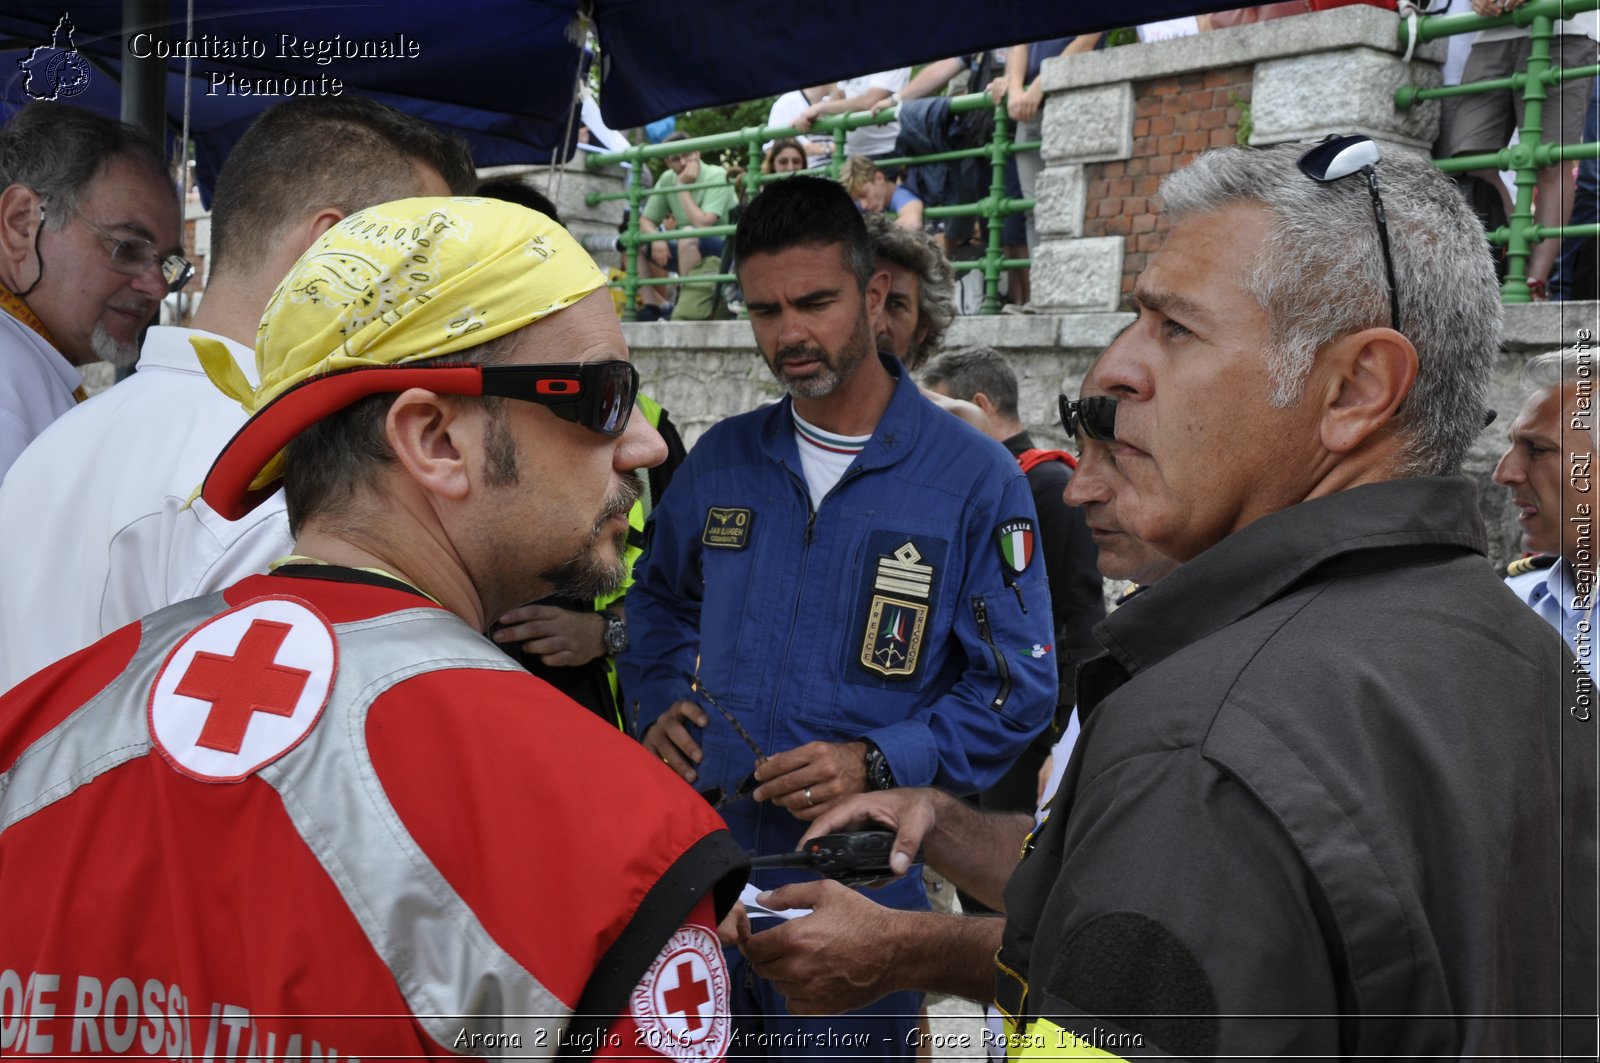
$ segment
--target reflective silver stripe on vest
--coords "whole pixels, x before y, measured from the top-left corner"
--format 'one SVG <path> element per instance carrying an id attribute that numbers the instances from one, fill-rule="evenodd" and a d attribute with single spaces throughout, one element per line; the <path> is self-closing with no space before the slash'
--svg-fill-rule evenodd
<path id="1" fill-rule="evenodd" d="M 306 742 L 258 773 L 278 791 L 301 837 L 332 878 L 379 955 L 383 958 L 419 1022 L 437 1042 L 449 1048 L 461 1033 L 521 1034 L 522 1053 L 553 1055 L 570 1009 L 496 945 L 474 914 L 405 830 L 380 784 L 365 744 L 366 716 L 376 698 L 403 680 L 435 670 L 464 667 L 518 672 L 521 668 L 455 616 L 430 609 L 401 612 L 337 627 L 340 655 L 338 674 L 315 742 Z"/>
<path id="2" fill-rule="evenodd" d="M 257 774 L 278 792 L 296 830 L 335 884 L 375 950 L 391 972 L 417 1021 L 437 1043 L 450 1048 L 463 1034 L 517 1034 L 521 1037 L 479 1039 L 479 1045 L 522 1041 L 518 1056 L 554 1056 L 571 1010 L 493 941 L 474 913 L 410 837 L 381 787 L 365 743 L 365 722 L 373 701 L 400 681 L 435 670 L 460 667 L 517 672 L 521 668 L 458 618 L 434 609 L 416 609 L 335 627 L 339 645 L 338 674 L 314 735 Z M 174 606 L 146 620 L 139 649 L 119 678 L 32 746 L 0 780 L 0 831 L 110 770 L 151 751 L 146 712 L 150 686 L 171 648 L 204 620 L 229 608 L 219 594 Z"/>
<path id="3" fill-rule="evenodd" d="M 157 671 L 184 632 L 228 607 L 219 593 L 182 603 L 159 615 L 172 618 L 170 624 L 146 622 L 139 646 L 122 673 L 99 693 L 25 750 L 8 772 L 0 775 L 0 832 L 111 770 L 152 750 L 146 715 L 147 699 Z M 170 638 L 160 637 L 173 626 L 180 630 Z"/>

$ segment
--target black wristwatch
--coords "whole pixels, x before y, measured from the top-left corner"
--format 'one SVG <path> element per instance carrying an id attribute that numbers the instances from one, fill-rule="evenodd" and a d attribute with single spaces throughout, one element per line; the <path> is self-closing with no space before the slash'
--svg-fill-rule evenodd
<path id="1" fill-rule="evenodd" d="M 865 756 L 866 780 L 869 790 L 878 791 L 892 789 L 897 785 L 886 757 L 880 748 L 870 740 L 862 739 L 866 747 Z"/>
<path id="2" fill-rule="evenodd" d="M 626 624 L 623 616 L 610 609 L 599 612 L 605 623 L 603 642 L 607 654 L 613 656 L 623 653 L 630 647 Z"/>

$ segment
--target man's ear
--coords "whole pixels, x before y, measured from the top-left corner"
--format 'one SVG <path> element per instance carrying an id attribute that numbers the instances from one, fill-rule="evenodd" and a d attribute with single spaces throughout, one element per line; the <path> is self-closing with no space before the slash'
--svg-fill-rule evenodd
<path id="1" fill-rule="evenodd" d="M 7 285 L 15 290 L 26 289 L 38 279 L 39 264 L 35 255 L 38 231 L 44 223 L 42 211 L 44 198 L 26 185 L 14 183 L 0 191 L 0 263 Z"/>
<path id="2" fill-rule="evenodd" d="M 864 295 L 869 320 L 876 323 L 883 309 L 891 284 L 890 273 L 886 270 L 878 270 L 869 279 Z"/>
<path id="3" fill-rule="evenodd" d="M 303 243 L 297 241 L 300 245 L 296 257 L 310 247 L 314 242 L 346 216 L 345 212 L 333 207 L 325 207 L 319 210 L 304 223 L 303 234 Z"/>
<path id="4" fill-rule="evenodd" d="M 1416 349 L 1405 336 L 1389 328 L 1372 328 L 1338 339 L 1318 357 L 1325 367 L 1320 435 L 1324 448 L 1333 453 L 1351 453 L 1391 422 L 1416 380 L 1418 365 Z"/>
<path id="5" fill-rule="evenodd" d="M 385 435 L 398 463 L 408 476 L 429 493 L 455 502 L 465 498 L 470 489 L 469 456 L 478 445 L 463 405 L 451 398 L 420 388 L 412 388 L 398 395 L 391 405 L 385 420 Z"/>
<path id="6" fill-rule="evenodd" d="M 969 401 L 983 410 L 984 414 L 992 419 L 996 412 L 997 408 L 993 402 L 986 393 L 978 392 L 973 395 Z"/>

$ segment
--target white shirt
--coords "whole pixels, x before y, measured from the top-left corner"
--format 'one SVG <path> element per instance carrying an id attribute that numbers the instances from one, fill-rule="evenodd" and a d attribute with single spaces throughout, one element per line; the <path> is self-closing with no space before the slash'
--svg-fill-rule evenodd
<path id="1" fill-rule="evenodd" d="M 777 97 L 769 112 L 767 125 L 773 127 L 790 127 L 798 116 L 812 104 L 801 90 L 794 90 Z M 808 167 L 819 168 L 827 166 L 830 159 L 824 155 L 807 156 Z M 802 143 L 811 142 L 831 142 L 831 136 L 808 136 L 797 137 Z M 763 146 L 763 151 L 769 151 L 774 141 L 769 140 Z"/>
<path id="2" fill-rule="evenodd" d="M 29 447 L 0 488 L 0 690 L 132 621 L 175 602 L 220 589 L 291 551 L 281 491 L 237 523 L 226 522 L 201 502 L 184 508 L 218 453 L 247 418 L 241 407 L 210 384 L 187 338 L 209 334 L 188 329 L 158 326 L 149 329 L 135 375 L 66 413 Z M 220 337 L 249 381 L 256 381 L 253 350 Z"/>
<path id="3" fill-rule="evenodd" d="M 1580 595 L 1573 571 L 1564 558 L 1549 568 L 1531 571 L 1505 579 L 1507 586 L 1559 632 L 1568 643 L 1578 661 L 1591 675 L 1595 674 L 1594 585 L 1588 587 L 1588 593 Z"/>
<path id="4" fill-rule="evenodd" d="M 81 386 L 82 378 L 78 370 L 37 332 L 10 314 L 0 310 L 0 482 L 6 478 L 10 468 L 26 447 L 60 416 L 78 404 L 74 391 Z"/>
<path id="5" fill-rule="evenodd" d="M 898 120 L 883 125 L 867 126 L 849 131 L 846 136 L 846 153 L 851 155 L 874 156 L 886 155 L 893 151 L 900 127 Z M 906 67 L 849 79 L 840 83 L 840 89 L 846 99 L 862 95 L 871 88 L 881 88 L 892 94 L 904 89 L 910 78 L 910 68 Z"/>
<path id="6" fill-rule="evenodd" d="M 822 501 L 838 482 L 871 438 L 871 434 L 859 436 L 844 436 L 828 432 L 809 423 L 791 410 L 795 423 L 795 435 L 804 477 L 814 510 L 820 507 Z"/>

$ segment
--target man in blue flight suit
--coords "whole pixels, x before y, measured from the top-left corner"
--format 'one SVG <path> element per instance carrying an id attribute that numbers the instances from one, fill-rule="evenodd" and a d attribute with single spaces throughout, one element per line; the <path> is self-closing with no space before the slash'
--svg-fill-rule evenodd
<path id="1" fill-rule="evenodd" d="M 899 786 L 937 786 L 963 794 L 982 790 L 998 779 L 1050 717 L 1055 697 L 1051 610 L 1042 562 L 1035 558 L 1036 511 L 1024 477 L 1004 448 L 931 404 L 895 358 L 874 351 L 872 324 L 888 290 L 858 211 L 838 184 L 801 175 L 771 187 L 752 203 L 734 239 L 739 273 L 758 348 L 788 395 L 772 406 L 728 419 L 706 432 L 655 512 L 630 603 L 631 651 L 621 662 L 644 744 L 719 805 L 737 840 L 759 854 L 791 851 L 810 820 L 847 795 Z M 803 1055 L 855 1046 L 863 1056 L 910 1058 L 920 997 L 895 993 L 845 1020 L 790 1017 L 777 993 L 731 953 L 734 1015 L 750 1014 L 731 1054 Z M 896 908 L 926 908 L 922 882 L 913 874 L 873 895 Z M 794 873 L 757 873 L 762 889 L 796 879 Z"/>

